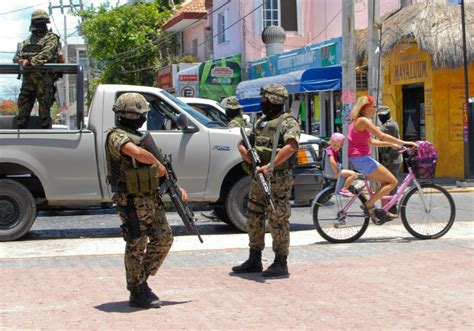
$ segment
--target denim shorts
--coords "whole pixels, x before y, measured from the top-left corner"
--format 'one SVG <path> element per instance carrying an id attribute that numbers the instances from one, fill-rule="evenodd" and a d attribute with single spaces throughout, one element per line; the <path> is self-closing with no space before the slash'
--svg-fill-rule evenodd
<path id="1" fill-rule="evenodd" d="M 359 157 L 350 157 L 348 161 L 352 164 L 356 171 L 361 173 L 365 176 L 367 176 L 371 174 L 379 166 L 379 162 L 378 162 L 370 156 L 363 156 Z"/>

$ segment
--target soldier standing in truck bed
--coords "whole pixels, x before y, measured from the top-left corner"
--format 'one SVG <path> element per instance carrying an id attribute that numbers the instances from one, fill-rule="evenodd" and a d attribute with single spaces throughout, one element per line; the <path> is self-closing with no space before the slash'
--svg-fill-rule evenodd
<path id="1" fill-rule="evenodd" d="M 36 99 L 38 100 L 39 108 L 39 115 L 41 122 L 41 128 L 48 129 L 52 127 L 52 121 L 50 115 L 50 109 L 54 101 L 54 82 L 57 77 L 54 73 L 45 73 L 44 71 L 34 70 L 34 68 L 47 63 L 56 63 L 60 62 L 60 47 L 59 36 L 49 31 L 46 24 L 51 22 L 48 15 L 44 10 L 34 10 L 31 16 L 31 23 L 30 28 L 31 34 L 28 39 L 24 40 L 21 44 L 14 58 L 14 62 L 19 64 L 23 67 L 32 67 L 32 69 L 24 73 L 18 103 L 19 115 L 18 113 L 17 124 L 18 129 L 24 129 L 28 127 L 29 118 Z"/>

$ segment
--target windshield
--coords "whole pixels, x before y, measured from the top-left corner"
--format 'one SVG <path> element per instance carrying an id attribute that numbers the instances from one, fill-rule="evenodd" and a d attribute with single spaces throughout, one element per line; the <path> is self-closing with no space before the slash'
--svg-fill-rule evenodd
<path id="1" fill-rule="evenodd" d="M 191 116 L 202 124 L 206 126 L 206 127 L 215 128 L 223 128 L 224 126 L 220 123 L 212 120 L 207 117 L 199 112 L 189 105 L 174 96 L 169 93 L 165 91 L 163 91 L 163 95 L 164 94 L 170 99 L 174 102 Z"/>

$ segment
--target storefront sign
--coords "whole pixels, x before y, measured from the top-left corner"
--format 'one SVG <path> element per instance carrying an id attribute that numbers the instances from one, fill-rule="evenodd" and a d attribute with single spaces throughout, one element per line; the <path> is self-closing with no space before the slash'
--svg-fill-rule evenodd
<path id="1" fill-rule="evenodd" d="M 176 90 L 178 96 L 187 97 L 194 97 L 198 96 L 199 92 L 199 65 L 194 65 L 183 70 L 178 73 L 178 78 Z"/>
<path id="2" fill-rule="evenodd" d="M 255 79 L 283 74 L 291 72 L 340 64 L 341 53 L 342 49 L 342 38 L 334 38 L 324 42 L 308 45 L 299 49 L 285 52 L 257 60 L 249 62 L 249 79 Z"/>
<path id="3" fill-rule="evenodd" d="M 159 69 L 157 75 L 158 87 L 165 89 L 170 89 L 174 87 L 173 76 L 173 71 L 176 71 L 176 65 L 169 65 Z"/>
<path id="4" fill-rule="evenodd" d="M 337 63 L 336 50 L 336 44 L 331 44 L 320 48 L 322 49 L 321 50 L 321 66 L 325 67 L 326 66 L 336 65 Z"/>
<path id="5" fill-rule="evenodd" d="M 418 80 L 427 78 L 427 62 L 423 60 L 419 61 L 411 62 L 396 64 L 394 67 L 394 81 Z"/>

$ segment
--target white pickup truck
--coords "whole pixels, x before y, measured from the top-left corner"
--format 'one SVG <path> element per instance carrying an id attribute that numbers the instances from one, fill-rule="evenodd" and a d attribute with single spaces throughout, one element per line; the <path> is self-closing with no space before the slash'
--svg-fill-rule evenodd
<path id="1" fill-rule="evenodd" d="M 222 220 L 246 231 L 244 205 L 249 185 L 249 177 L 243 172 L 237 146 L 241 138 L 238 129 L 228 129 L 213 121 L 162 89 L 140 86 L 116 85 L 101 85 L 96 88 L 88 114 L 88 125 L 84 126 L 83 113 L 78 102 L 77 129 L 62 129 L 46 130 L 33 128 L 17 130 L 14 116 L 0 116 L 0 241 L 15 240 L 28 232 L 35 220 L 38 210 L 59 209 L 74 209 L 96 207 L 110 207 L 112 194 L 106 182 L 106 163 L 104 147 L 107 129 L 115 126 L 115 116 L 111 108 L 118 96 L 126 92 L 137 92 L 143 94 L 149 103 L 150 111 L 142 129 L 150 132 L 156 143 L 171 159 L 181 186 L 187 189 L 190 202 L 211 204 Z M 300 150 L 300 164 L 295 170 L 295 200 L 309 202 L 322 187 L 321 177 L 313 161 L 315 156 L 313 148 L 308 144 Z M 0 65 L 0 73 L 16 73 L 9 65 Z M 69 65 L 46 65 L 50 67 Z"/>

